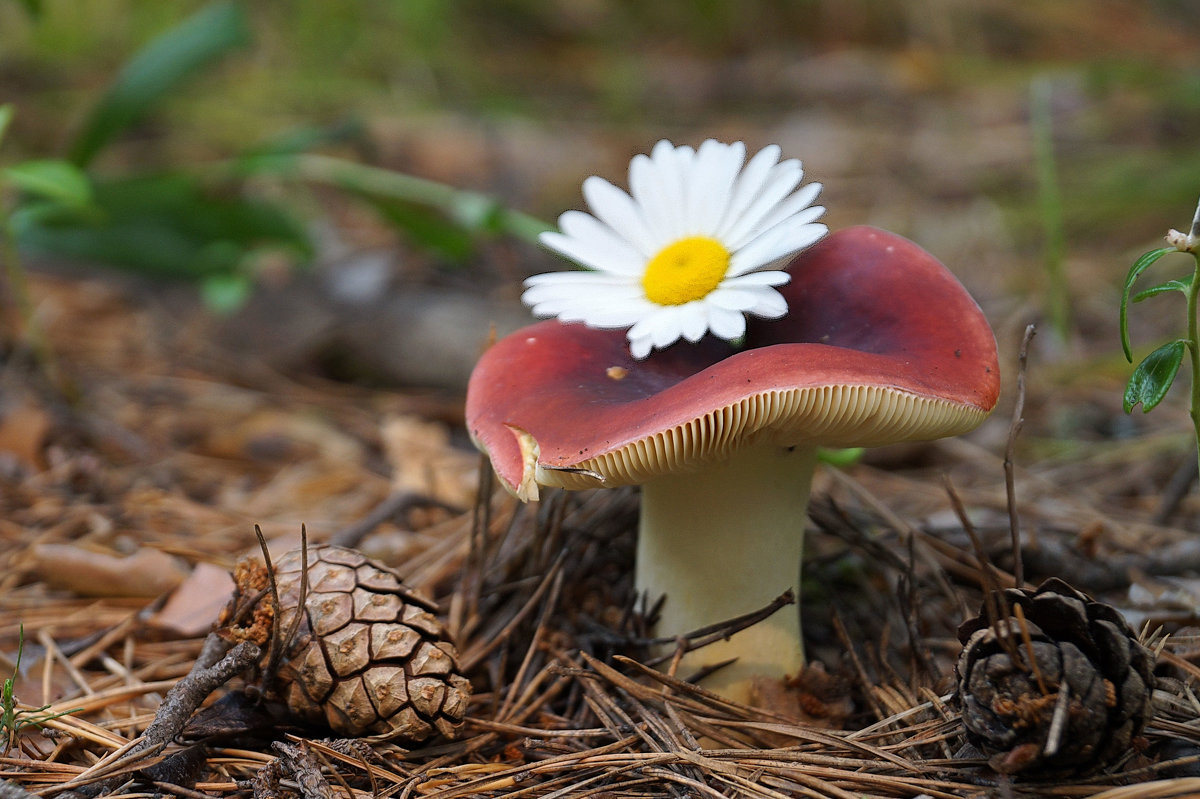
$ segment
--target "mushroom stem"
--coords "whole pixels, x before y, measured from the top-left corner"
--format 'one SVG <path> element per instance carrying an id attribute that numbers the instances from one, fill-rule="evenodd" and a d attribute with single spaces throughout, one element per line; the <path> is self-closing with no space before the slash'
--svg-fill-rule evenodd
<path id="1" fill-rule="evenodd" d="M 643 486 L 636 578 L 637 589 L 652 603 L 666 594 L 655 635 L 674 636 L 758 610 L 790 588 L 799 597 L 803 535 L 811 480 L 816 461 L 816 448 L 756 444 L 698 472 L 657 477 Z M 752 703 L 756 678 L 776 679 L 799 672 L 804 660 L 798 605 L 785 607 L 768 618 L 726 639 L 686 655 L 679 676 L 734 657 L 738 660 L 707 678 L 702 685 L 735 701 Z"/>

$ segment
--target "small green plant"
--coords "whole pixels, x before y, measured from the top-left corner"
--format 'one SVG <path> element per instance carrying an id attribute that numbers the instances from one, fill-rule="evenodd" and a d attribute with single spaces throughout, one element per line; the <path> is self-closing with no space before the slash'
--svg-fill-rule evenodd
<path id="1" fill-rule="evenodd" d="M 1125 279 L 1120 306 L 1120 331 L 1122 347 L 1127 360 L 1134 362 L 1128 331 L 1128 306 L 1131 301 L 1135 303 L 1157 295 L 1172 292 L 1182 293 L 1186 297 L 1187 331 L 1186 336 L 1169 341 L 1148 354 L 1135 369 L 1124 392 L 1124 410 L 1128 413 L 1140 403 L 1144 412 L 1149 412 L 1161 402 L 1174 381 L 1187 354 L 1191 370 L 1190 414 L 1193 424 L 1198 457 L 1200 459 L 1200 337 L 1197 315 L 1200 286 L 1200 205 L 1187 234 L 1172 229 L 1166 236 L 1166 246 L 1149 251 L 1136 260 Z M 1187 253 L 1193 257 L 1193 269 L 1191 273 L 1158 284 L 1131 295 L 1133 285 L 1144 271 L 1170 253 Z"/>
<path id="2" fill-rule="evenodd" d="M 41 329 L 34 315 L 24 273 L 20 260 L 15 229 L 18 204 L 25 203 L 25 214 L 47 218 L 62 214 L 86 214 L 92 207 L 92 190 L 90 181 L 84 172 L 68 161 L 60 159 L 37 159 L 17 163 L 0 170 L 0 259 L 4 266 L 0 279 L 0 286 L 6 286 L 21 324 L 26 345 L 42 366 L 57 383 L 52 356 Z M 0 104 L 0 144 L 14 116 L 13 106 Z"/>
<path id="3" fill-rule="evenodd" d="M 63 158 L 41 158 L 11 165 L 0 176 L 9 195 L 4 214 L 5 259 L 11 283 L 24 282 L 16 266 L 17 250 L 44 257 L 127 269 L 144 274 L 196 282 L 216 310 L 235 308 L 250 291 L 259 254 L 271 250 L 293 253 L 302 262 L 312 254 L 306 231 L 285 205 L 254 194 L 241 180 L 212 181 L 203 169 L 160 168 L 112 172 L 96 165 L 100 155 L 121 136 L 152 115 L 190 80 L 251 41 L 250 27 L 242 4 L 226 0 L 205 5 L 185 20 L 154 38 L 126 63 L 88 113 Z"/>
<path id="4" fill-rule="evenodd" d="M 315 248 L 297 204 L 262 189 L 264 185 L 332 186 L 375 210 L 385 222 L 447 263 L 465 263 L 480 237 L 502 234 L 533 242 L 548 224 L 508 208 L 490 196 L 311 151 L 319 146 L 357 142 L 362 135 L 359 125 L 305 126 L 253 147 L 225 162 L 107 169 L 100 156 L 202 72 L 252 43 L 250 20 L 241 2 L 223 0 L 208 4 L 149 42 L 126 63 L 87 115 L 64 158 L 42 159 L 12 165 L 0 173 L 0 189 L 8 188 L 1 257 L 8 265 L 9 280 L 20 294 L 23 279 L 15 266 L 18 248 L 30 254 L 89 265 L 113 266 L 149 276 L 194 282 L 212 309 L 229 312 L 241 306 L 253 289 L 257 269 L 267 253 L 282 253 L 297 267 L 311 262 Z M 0 108 L 0 133 L 13 113 L 11 105 Z"/>
<path id="5" fill-rule="evenodd" d="M 17 734 L 24 728 L 30 726 L 42 726 L 45 722 L 79 711 L 75 709 L 56 713 L 44 713 L 50 705 L 30 710 L 18 709 L 14 694 L 14 684 L 19 671 L 23 645 L 23 627 L 20 626 L 16 659 L 12 676 L 4 680 L 0 693 L 0 733 L 4 738 L 3 754 L 7 755 L 14 744 Z"/>

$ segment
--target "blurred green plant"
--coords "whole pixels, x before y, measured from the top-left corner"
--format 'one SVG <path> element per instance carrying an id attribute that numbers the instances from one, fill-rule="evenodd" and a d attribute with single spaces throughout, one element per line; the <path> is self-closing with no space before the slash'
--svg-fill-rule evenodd
<path id="1" fill-rule="evenodd" d="M 1128 306 L 1131 301 L 1136 303 L 1161 294 L 1179 292 L 1186 297 L 1187 335 L 1170 341 L 1153 350 L 1136 367 L 1125 390 L 1123 403 L 1126 414 L 1140 404 L 1146 413 L 1162 402 L 1180 370 L 1184 357 L 1188 355 L 1191 372 L 1190 416 L 1193 424 L 1198 459 L 1200 459 L 1200 333 L 1197 316 L 1200 287 L 1200 204 L 1187 234 L 1172 229 L 1166 236 L 1167 245 L 1147 252 L 1137 259 L 1126 276 L 1120 306 L 1120 333 L 1123 350 L 1128 362 L 1133 363 L 1128 327 Z M 1194 258 L 1192 273 L 1160 283 L 1131 296 L 1132 288 L 1142 273 L 1170 253 L 1188 253 Z"/>
<path id="2" fill-rule="evenodd" d="M 209 304 L 220 311 L 238 307 L 253 286 L 253 267 L 261 251 L 283 249 L 306 259 L 312 252 L 305 230 L 285 206 L 252 195 L 243 182 L 230 180 L 214 186 L 200 171 L 180 168 L 109 176 L 92 166 L 105 148 L 152 112 L 183 83 L 225 55 L 249 42 L 249 28 L 240 3 L 220 2 L 206 6 L 175 27 L 154 38 L 129 61 L 88 114 L 65 159 L 31 160 L 8 167 L 3 176 L 18 195 L 6 219 L 7 236 L 24 251 L 91 264 L 105 264 L 145 274 L 198 282 Z M 5 260 L 15 264 L 15 251 Z"/>
<path id="3" fill-rule="evenodd" d="M 55 383 L 59 383 L 51 352 L 43 332 L 34 315 L 24 271 L 21 264 L 14 222 L 16 214 L 10 211 L 9 195 L 20 195 L 26 205 L 25 214 L 54 213 L 55 209 L 68 210 L 72 213 L 85 213 L 91 204 L 92 188 L 88 177 L 73 164 L 65 160 L 43 159 L 21 162 L 0 170 L 0 257 L 4 264 L 4 278 L 9 288 L 9 294 L 21 322 L 20 327 L 27 347 Z M 2 105 L 0 109 L 0 146 L 14 116 L 12 105 Z"/>
<path id="4" fill-rule="evenodd" d="M 44 9 L 41 0 L 18 0 L 19 5 L 23 8 L 28 16 L 35 20 L 41 17 Z"/>
<path id="5" fill-rule="evenodd" d="M 19 709 L 14 694 L 15 680 L 19 673 L 23 647 L 23 626 L 19 626 L 17 653 L 12 676 L 5 679 L 0 689 L 0 734 L 3 738 L 4 745 L 1 753 L 6 756 L 14 744 L 17 734 L 26 726 L 42 726 L 45 722 L 79 711 L 75 709 L 56 713 L 43 713 L 51 705 L 46 705 L 33 709 Z"/>
<path id="6" fill-rule="evenodd" d="M 127 63 L 91 112 L 70 148 L 70 161 L 85 168 L 107 144 L 153 110 L 170 92 L 231 51 L 249 44 L 250 30 L 240 3 L 221 2 L 206 7 L 151 41 Z"/>
<path id="7" fill-rule="evenodd" d="M 1062 203 L 1053 135 L 1052 84 L 1049 78 L 1042 76 L 1032 80 L 1030 90 L 1030 124 L 1033 138 L 1038 202 L 1044 234 L 1044 265 L 1046 276 L 1046 312 L 1052 329 L 1060 341 L 1066 341 L 1070 333 L 1071 321 L 1069 287 L 1064 267 L 1065 235 Z"/>
<path id="8" fill-rule="evenodd" d="M 294 264 L 310 262 L 314 248 L 295 207 L 255 191 L 265 181 L 332 185 L 371 205 L 387 223 L 450 261 L 460 261 L 470 255 L 478 235 L 505 234 L 531 240 L 548 225 L 506 208 L 492 198 L 419 178 L 307 151 L 356 134 L 354 127 L 304 128 L 252 149 L 229 161 L 109 174 L 94 166 L 106 148 L 152 113 L 184 83 L 250 41 L 250 28 L 241 3 L 228 0 L 208 5 L 151 41 L 130 59 L 98 101 L 68 148 L 68 158 L 27 161 L 6 168 L 3 179 L 16 194 L 4 222 L 10 281 L 23 285 L 12 242 L 35 254 L 127 269 L 140 274 L 196 282 L 211 309 L 226 311 L 238 308 L 253 289 L 256 267 L 267 252 L 284 252 Z"/>

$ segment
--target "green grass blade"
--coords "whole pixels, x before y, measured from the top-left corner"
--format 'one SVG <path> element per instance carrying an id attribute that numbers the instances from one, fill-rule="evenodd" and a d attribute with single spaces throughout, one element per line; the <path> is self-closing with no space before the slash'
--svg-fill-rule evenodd
<path id="1" fill-rule="evenodd" d="M 240 3 L 222 2 L 205 7 L 175 27 L 155 38 L 129 61 L 93 110 L 71 148 L 69 159 L 79 166 L 87 166 L 105 145 L 147 113 L 166 95 L 209 63 L 250 40 L 249 27 Z"/>
<path id="2" fill-rule="evenodd" d="M 0 142 L 2 142 L 6 131 L 14 115 L 14 110 L 12 104 L 4 104 L 0 106 Z"/>
<path id="3" fill-rule="evenodd" d="M 20 0 L 19 4 L 24 8 L 26 13 L 32 20 L 37 21 L 41 20 L 44 10 L 44 3 L 40 0 Z"/>
<path id="4" fill-rule="evenodd" d="M 4 180 L 26 193 L 73 207 L 85 206 L 90 202 L 92 195 L 91 185 L 86 174 L 70 162 L 56 159 L 46 159 L 21 162 L 5 169 L 0 174 Z"/>

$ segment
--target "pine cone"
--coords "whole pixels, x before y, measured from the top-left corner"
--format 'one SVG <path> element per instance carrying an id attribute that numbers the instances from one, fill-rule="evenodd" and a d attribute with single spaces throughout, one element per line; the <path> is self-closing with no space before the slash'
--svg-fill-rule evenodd
<path id="1" fill-rule="evenodd" d="M 985 609 L 959 627 L 958 638 L 964 645 L 956 666 L 957 692 L 969 743 L 991 757 L 989 763 L 997 772 L 1042 778 L 1082 775 L 1108 767 L 1128 751 L 1150 713 L 1153 658 L 1114 607 L 1095 601 L 1058 579 L 1047 580 L 1034 591 L 1007 589 L 999 594 L 1009 615 L 990 625 Z M 1017 607 L 1024 615 L 1023 625 L 1017 615 Z"/>
<path id="2" fill-rule="evenodd" d="M 276 679 L 267 689 L 283 698 L 290 710 L 306 720 L 325 724 L 342 736 L 381 735 L 409 744 L 422 741 L 437 733 L 452 739 L 460 728 L 471 692 L 470 682 L 458 672 L 457 652 L 434 613 L 434 604 L 402 584 L 396 574 L 354 550 L 333 546 L 315 546 L 308 549 L 308 592 L 300 625 L 283 658 Z M 296 621 L 302 581 L 301 551 L 288 552 L 275 563 L 275 577 L 280 598 L 279 629 L 285 634 Z"/>

